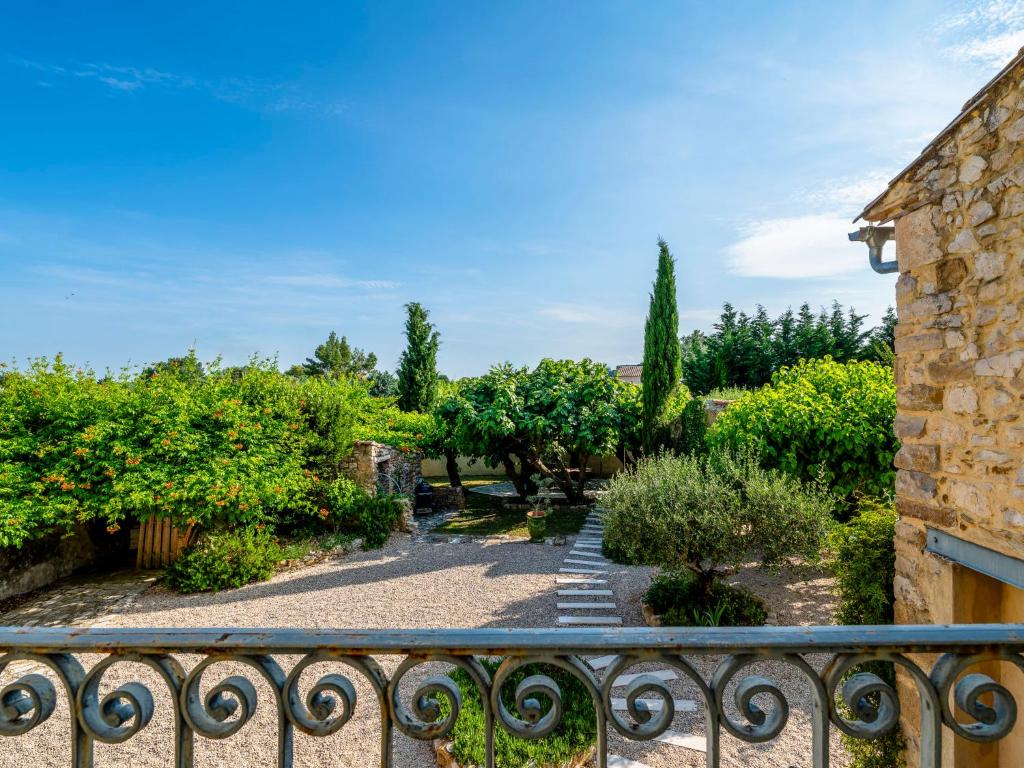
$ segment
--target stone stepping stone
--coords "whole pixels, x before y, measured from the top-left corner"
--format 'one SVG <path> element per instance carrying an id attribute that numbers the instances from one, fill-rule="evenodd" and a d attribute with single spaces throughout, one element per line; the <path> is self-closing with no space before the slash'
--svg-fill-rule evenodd
<path id="1" fill-rule="evenodd" d="M 673 699 L 676 712 L 697 712 L 697 702 L 692 700 L 680 699 Z M 653 711 L 657 711 L 661 709 L 663 705 L 662 699 L 640 699 L 648 705 L 649 710 Z M 627 710 L 626 698 L 611 698 L 612 709 L 624 711 Z"/>
<path id="2" fill-rule="evenodd" d="M 706 737 L 689 735 L 669 730 L 652 740 L 670 745 L 705 753 L 707 752 Z"/>
<path id="3" fill-rule="evenodd" d="M 646 764 L 621 756 L 608 754 L 607 764 L 608 768 L 650 768 Z"/>
<path id="4" fill-rule="evenodd" d="M 596 670 L 604 669 L 616 660 L 619 656 L 615 655 L 606 655 L 588 661 L 589 665 Z"/>
<path id="5" fill-rule="evenodd" d="M 565 558 L 563 562 L 568 564 L 583 565 L 598 565 L 602 564 L 593 560 L 589 560 L 569 558 Z"/>
<path id="6" fill-rule="evenodd" d="M 558 623 L 568 625 L 583 625 L 587 624 L 598 625 L 621 625 L 622 621 L 621 617 L 609 616 L 558 616 Z"/>
<path id="7" fill-rule="evenodd" d="M 555 579 L 557 584 L 607 584 L 607 579 L 591 578 L 576 578 L 560 577 Z"/>
<path id="8" fill-rule="evenodd" d="M 612 596 L 614 591 L 607 589 L 564 589 L 557 591 L 557 595 L 561 597 L 581 596 L 585 596 L 589 597 L 594 596 Z"/>
<path id="9" fill-rule="evenodd" d="M 649 675 L 662 680 L 667 681 L 677 679 L 677 673 L 673 670 L 667 669 L 648 672 L 621 675 L 614 680 L 613 687 L 627 686 L 640 676 Z"/>
<path id="10" fill-rule="evenodd" d="M 580 547 L 588 549 L 595 549 L 600 550 L 603 548 L 603 544 L 596 542 L 580 541 L 576 541 L 573 546 L 576 547 Z"/>
<path id="11" fill-rule="evenodd" d="M 614 609 L 618 606 L 613 602 L 558 602 L 556 606 L 558 610 L 584 609 L 584 610 L 607 609 Z"/>
<path id="12" fill-rule="evenodd" d="M 608 574 L 607 570 L 588 568 L 560 568 L 559 572 L 563 573 L 584 574 Z"/>
<path id="13" fill-rule="evenodd" d="M 604 560 L 603 556 L 600 552 L 596 552 L 584 550 L 571 550 L 568 555 L 575 557 L 586 557 L 598 560 Z"/>

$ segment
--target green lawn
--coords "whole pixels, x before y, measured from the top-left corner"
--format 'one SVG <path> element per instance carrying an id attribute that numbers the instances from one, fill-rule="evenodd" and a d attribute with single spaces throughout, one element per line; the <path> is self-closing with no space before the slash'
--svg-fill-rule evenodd
<path id="1" fill-rule="evenodd" d="M 465 493 L 467 508 L 457 517 L 435 528 L 435 532 L 476 536 L 504 535 L 523 538 L 529 538 L 526 521 L 526 510 L 504 508 L 501 499 L 477 493 Z M 586 510 L 568 511 L 555 506 L 548 515 L 547 535 L 561 535 L 578 533 L 586 517 Z M 468 476 L 463 478 L 463 485 L 467 488 L 503 481 L 501 477 Z M 433 485 L 447 485 L 447 478 L 426 478 Z"/>

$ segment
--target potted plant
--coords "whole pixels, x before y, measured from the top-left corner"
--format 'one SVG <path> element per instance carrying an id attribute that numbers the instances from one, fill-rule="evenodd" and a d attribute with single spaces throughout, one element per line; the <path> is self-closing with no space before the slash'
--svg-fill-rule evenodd
<path id="1" fill-rule="evenodd" d="M 545 539 L 547 531 L 547 517 L 551 509 L 551 499 L 540 494 L 548 487 L 548 481 L 539 481 L 538 494 L 527 497 L 531 507 L 527 512 L 527 526 L 530 542 L 540 542 Z"/>

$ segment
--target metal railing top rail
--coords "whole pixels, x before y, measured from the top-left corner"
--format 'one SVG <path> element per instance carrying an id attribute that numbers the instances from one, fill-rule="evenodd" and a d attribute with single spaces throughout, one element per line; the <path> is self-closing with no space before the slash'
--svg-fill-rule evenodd
<path id="1" fill-rule="evenodd" d="M 499 629 L 491 628 L 454 629 L 242 628 L 70 628 L 0 627 L 0 649 L 26 651 L 43 649 L 47 652 L 186 651 L 240 653 L 271 649 L 278 654 L 303 653 L 318 650 L 412 655 L 440 650 L 457 655 L 481 655 L 489 652 L 600 653 L 635 650 L 639 647 L 693 654 L 722 654 L 767 648 L 788 653 L 824 653 L 898 646 L 904 653 L 979 652 L 997 646 L 1007 650 L 1024 651 L 1024 624 L 972 624 L 968 625 L 783 626 L 723 628 L 678 627 L 662 628 Z"/>

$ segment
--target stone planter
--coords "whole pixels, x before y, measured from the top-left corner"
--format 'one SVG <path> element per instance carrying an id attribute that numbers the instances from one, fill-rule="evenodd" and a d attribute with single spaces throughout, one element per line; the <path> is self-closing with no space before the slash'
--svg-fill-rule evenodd
<path id="1" fill-rule="evenodd" d="M 479 768 L 478 766 L 472 765 L 461 766 L 451 754 L 452 742 L 435 738 L 432 743 L 435 753 L 435 758 L 439 768 Z M 590 762 L 595 754 L 595 747 L 590 747 L 571 760 L 558 766 L 550 765 L 539 766 L 536 768 L 582 768 Z"/>

